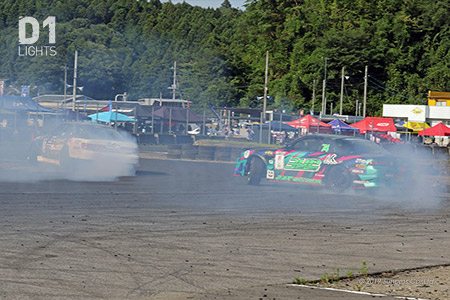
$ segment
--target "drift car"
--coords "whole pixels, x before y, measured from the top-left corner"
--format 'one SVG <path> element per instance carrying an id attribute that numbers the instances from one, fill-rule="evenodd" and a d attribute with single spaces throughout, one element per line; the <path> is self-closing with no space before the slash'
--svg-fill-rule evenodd
<path id="1" fill-rule="evenodd" d="M 274 182 L 325 186 L 336 191 L 342 191 L 350 188 L 355 189 L 364 189 L 388 185 L 401 184 L 408 182 L 407 177 L 408 173 L 404 167 L 399 165 L 391 154 L 380 146 L 370 141 L 354 137 L 334 135 L 317 134 L 302 137 L 281 149 L 267 149 L 245 150 L 237 160 L 233 176 L 247 176 L 249 185 L 258 185 L 263 177 Z"/>
<path id="2" fill-rule="evenodd" d="M 31 145 L 28 156 L 29 163 L 43 162 L 58 165 L 62 167 L 69 167 L 82 162 L 89 162 L 95 160 L 104 160 L 111 163 L 120 162 L 124 162 L 135 165 L 138 163 L 138 151 L 136 143 L 122 134 L 110 127 L 94 123 L 63 123 L 48 134 L 36 138 Z"/>

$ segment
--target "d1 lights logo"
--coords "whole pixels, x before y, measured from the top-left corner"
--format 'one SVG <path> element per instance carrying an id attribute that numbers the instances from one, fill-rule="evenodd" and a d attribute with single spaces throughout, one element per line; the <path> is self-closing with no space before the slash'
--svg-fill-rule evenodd
<path id="1" fill-rule="evenodd" d="M 48 27 L 48 45 L 44 45 L 40 46 L 32 45 L 39 41 L 40 31 L 40 25 L 38 20 L 33 17 L 19 17 L 19 37 L 18 56 L 57 56 L 56 46 L 50 45 L 56 43 L 56 18 L 53 16 L 48 16 L 43 22 L 43 28 Z"/>

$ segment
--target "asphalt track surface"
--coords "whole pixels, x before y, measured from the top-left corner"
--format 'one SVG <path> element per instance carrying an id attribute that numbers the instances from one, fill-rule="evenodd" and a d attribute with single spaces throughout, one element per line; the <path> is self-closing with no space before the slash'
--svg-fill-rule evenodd
<path id="1" fill-rule="evenodd" d="M 410 202 L 390 197 L 382 199 L 369 194 L 352 193 L 334 195 L 315 188 L 300 188 L 289 185 L 281 187 L 268 184 L 259 187 L 247 186 L 244 178 L 232 177 L 233 163 L 182 161 L 157 159 L 141 159 L 141 165 L 135 176 L 123 177 L 110 181 L 68 181 L 55 170 L 42 171 L 19 163 L 2 163 L 0 174 L 0 299 L 310 299 L 375 299 L 371 296 L 290 286 L 293 278 L 316 279 L 340 269 L 340 275 L 361 273 L 365 261 L 369 273 L 445 264 L 449 263 L 449 199 L 441 196 L 430 205 L 417 207 Z M 414 202 L 426 203 L 427 197 Z"/>

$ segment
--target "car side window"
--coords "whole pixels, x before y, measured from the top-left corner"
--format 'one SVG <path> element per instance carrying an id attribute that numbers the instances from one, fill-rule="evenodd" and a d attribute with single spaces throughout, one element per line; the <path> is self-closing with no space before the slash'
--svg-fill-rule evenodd
<path id="1" fill-rule="evenodd" d="M 352 145 L 345 141 L 338 141 L 336 144 L 336 153 L 340 154 L 341 155 L 351 155 L 355 154 L 354 147 L 353 149 Z"/>
<path id="2" fill-rule="evenodd" d="M 300 151 L 315 152 L 319 152 L 320 150 L 320 141 L 315 138 L 305 138 L 301 140 L 297 142 L 296 142 L 292 148 L 293 150 Z"/>
<path id="3" fill-rule="evenodd" d="M 291 149 L 296 151 L 305 150 L 306 146 L 306 139 L 302 139 L 296 142 L 292 145 Z"/>

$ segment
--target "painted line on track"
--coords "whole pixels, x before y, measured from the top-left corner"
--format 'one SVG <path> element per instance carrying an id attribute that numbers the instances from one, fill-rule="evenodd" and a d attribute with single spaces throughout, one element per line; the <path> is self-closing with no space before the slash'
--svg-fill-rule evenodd
<path id="1" fill-rule="evenodd" d="M 402 296 L 390 295 L 386 294 L 376 293 L 367 292 L 350 290 L 334 288 L 322 287 L 313 286 L 296 284 L 288 284 L 287 286 L 299 287 L 306 288 L 324 290 L 349 293 L 355 294 L 366 295 L 376 297 L 392 297 L 395 299 L 417 300 L 431 300 L 433 299 L 423 298 L 414 297 Z"/>

